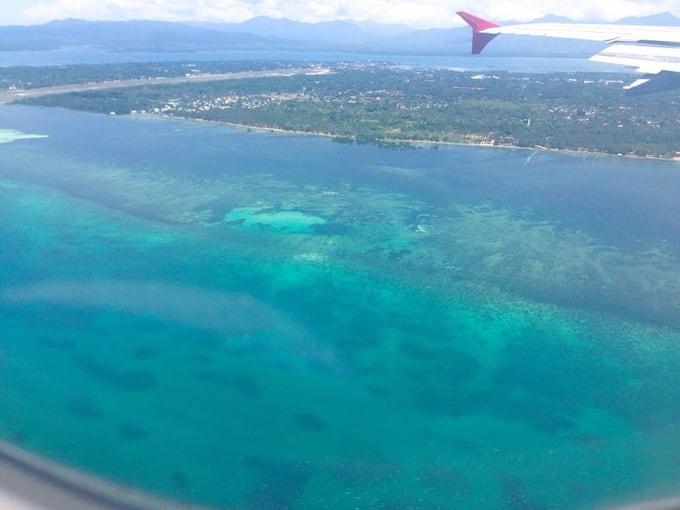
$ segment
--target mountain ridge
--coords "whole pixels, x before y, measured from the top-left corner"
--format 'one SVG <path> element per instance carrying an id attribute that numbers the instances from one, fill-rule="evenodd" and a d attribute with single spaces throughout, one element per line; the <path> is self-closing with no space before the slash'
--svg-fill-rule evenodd
<path id="1" fill-rule="evenodd" d="M 281 18 L 257 17 L 240 23 L 172 22 L 148 20 L 114 21 L 89 21 L 73 18 L 51 21 L 41 25 L 19 26 L 0 26 L 0 51 L 47 50 L 63 47 L 91 46 L 113 51 L 157 51 L 161 52 L 227 50 L 262 50 L 323 51 L 390 54 L 455 55 L 469 52 L 469 27 L 417 29 L 404 25 L 375 23 L 351 20 L 310 23 Z M 579 55 L 593 47 L 592 43 L 552 40 L 538 48 L 523 36 L 511 37 L 502 45 L 490 45 L 489 53 L 555 54 L 564 55 L 575 53 Z M 620 23 L 633 24 L 657 24 L 680 25 L 680 20 L 668 12 L 655 15 L 636 18 L 624 18 Z M 564 18 L 548 15 L 536 21 L 574 22 Z"/>

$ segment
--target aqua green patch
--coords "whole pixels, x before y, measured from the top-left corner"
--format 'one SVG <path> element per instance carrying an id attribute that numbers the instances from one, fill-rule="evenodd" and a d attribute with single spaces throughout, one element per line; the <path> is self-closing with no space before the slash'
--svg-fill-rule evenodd
<path id="1" fill-rule="evenodd" d="M 309 233 L 314 232 L 315 225 L 322 225 L 326 223 L 325 219 L 318 216 L 303 213 L 303 212 L 291 210 L 274 211 L 265 208 L 247 207 L 234 209 L 225 215 L 224 220 L 229 223 L 239 223 L 243 228 L 252 229 L 260 229 L 264 228 L 275 231 L 289 233 Z"/>

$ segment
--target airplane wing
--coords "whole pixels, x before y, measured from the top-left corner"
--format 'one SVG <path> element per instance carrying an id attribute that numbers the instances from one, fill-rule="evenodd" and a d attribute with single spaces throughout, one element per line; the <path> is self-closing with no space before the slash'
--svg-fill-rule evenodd
<path id="1" fill-rule="evenodd" d="M 527 35 L 598 41 L 609 44 L 606 48 L 592 56 L 590 60 L 634 67 L 644 75 L 625 88 L 628 94 L 645 94 L 680 87 L 680 27 L 668 26 L 601 24 L 537 23 L 502 26 L 466 12 L 461 11 L 457 14 L 472 27 L 473 35 L 472 53 L 477 55 L 492 39 L 501 34 Z"/>

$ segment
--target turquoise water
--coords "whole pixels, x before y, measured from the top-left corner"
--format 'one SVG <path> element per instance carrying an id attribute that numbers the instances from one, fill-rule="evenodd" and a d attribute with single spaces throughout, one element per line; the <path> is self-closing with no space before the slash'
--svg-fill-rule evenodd
<path id="1" fill-rule="evenodd" d="M 586 508 L 668 494 L 680 481 L 680 250 L 680 171 L 676 163 L 464 147 L 443 147 L 404 151 L 336 144 L 325 138 L 242 131 L 223 126 L 137 117 L 110 117 L 46 109 L 2 106 L 0 127 L 7 135 L 0 154 L 0 437 L 59 461 L 141 489 L 220 508 L 267 509 L 317 509 Z"/>

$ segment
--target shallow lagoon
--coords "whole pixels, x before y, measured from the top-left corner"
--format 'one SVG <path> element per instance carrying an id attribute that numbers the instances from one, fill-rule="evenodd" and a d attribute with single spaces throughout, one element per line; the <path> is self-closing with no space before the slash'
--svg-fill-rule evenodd
<path id="1" fill-rule="evenodd" d="M 49 136 L 42 139 L 15 139 L 0 150 L 0 343 L 0 435 L 26 448 L 127 484 L 185 500 L 225 508 L 418 508 L 582 508 L 664 494 L 680 482 L 680 375 L 677 368 L 680 357 L 680 173 L 675 163 L 465 147 L 444 147 L 406 151 L 341 145 L 323 138 L 242 131 L 223 126 L 136 117 L 117 118 L 54 110 L 3 106 L 0 110 L 0 128 Z"/>

